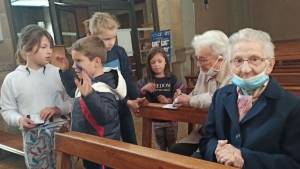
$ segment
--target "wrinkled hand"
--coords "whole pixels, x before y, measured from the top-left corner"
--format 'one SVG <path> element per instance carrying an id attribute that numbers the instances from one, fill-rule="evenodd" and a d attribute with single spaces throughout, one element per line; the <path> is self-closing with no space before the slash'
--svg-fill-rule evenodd
<path id="1" fill-rule="evenodd" d="M 127 105 L 134 114 L 135 116 L 139 117 L 139 109 L 140 105 L 144 105 L 143 102 L 146 101 L 148 102 L 145 97 L 141 98 L 137 98 L 136 100 L 129 100 L 127 101 Z"/>
<path id="2" fill-rule="evenodd" d="M 59 55 L 55 58 L 57 62 L 58 60 L 59 66 L 58 64 L 59 68 L 63 71 L 61 72 L 64 72 L 69 69 L 69 64 L 68 59 L 64 56 L 59 56 Z"/>
<path id="3" fill-rule="evenodd" d="M 154 92 L 156 88 L 156 84 L 150 82 L 146 84 L 142 89 L 143 91 L 147 91 L 151 93 L 153 93 Z"/>
<path id="4" fill-rule="evenodd" d="M 23 129 L 26 130 L 26 131 L 31 129 L 37 126 L 37 125 L 33 123 L 35 122 L 30 119 L 26 117 L 21 117 L 19 120 L 20 127 L 21 125 Z"/>
<path id="5" fill-rule="evenodd" d="M 174 99 L 175 99 L 182 94 L 181 90 L 180 89 L 176 89 L 176 92 L 174 94 Z"/>
<path id="6" fill-rule="evenodd" d="M 160 103 L 165 104 L 169 104 L 169 100 L 164 96 L 163 95 L 159 95 L 157 98 Z"/>
<path id="7" fill-rule="evenodd" d="M 49 120 L 54 114 L 59 115 L 61 114 L 61 110 L 59 108 L 53 107 L 47 107 L 43 109 L 40 114 L 40 118 L 45 121 L 45 120 Z"/>
<path id="8" fill-rule="evenodd" d="M 187 95 L 182 93 L 179 97 L 178 95 L 177 103 L 179 104 L 183 104 L 181 105 L 185 107 L 190 107 L 190 100 L 191 96 Z"/>
<path id="9" fill-rule="evenodd" d="M 229 142 L 226 140 L 219 140 L 218 143 L 217 147 L 215 151 L 216 159 L 217 157 L 217 162 L 227 165 L 236 167 L 241 168 L 243 167 L 244 161 L 241 154 L 241 151 L 230 144 L 226 144 Z"/>
<path id="10" fill-rule="evenodd" d="M 82 71 L 83 84 L 80 83 L 78 79 L 75 79 L 75 83 L 82 96 L 86 97 L 87 96 L 93 91 L 92 86 L 91 78 L 89 77 L 85 71 Z"/>

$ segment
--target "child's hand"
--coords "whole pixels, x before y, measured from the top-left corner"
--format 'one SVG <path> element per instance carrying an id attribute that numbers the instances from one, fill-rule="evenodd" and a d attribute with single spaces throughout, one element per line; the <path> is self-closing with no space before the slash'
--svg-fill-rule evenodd
<path id="1" fill-rule="evenodd" d="M 47 107 L 43 109 L 40 114 L 40 118 L 45 121 L 50 119 L 54 114 L 59 115 L 61 114 L 61 110 L 59 108 L 53 107 Z"/>
<path id="2" fill-rule="evenodd" d="M 169 100 L 164 96 L 163 95 L 159 95 L 157 98 L 160 103 L 165 104 L 169 104 Z"/>
<path id="3" fill-rule="evenodd" d="M 36 125 L 36 124 L 33 123 L 35 122 L 30 119 L 25 117 L 21 117 L 19 120 L 20 127 L 21 125 L 26 131 L 31 129 L 37 126 Z"/>
<path id="4" fill-rule="evenodd" d="M 146 99 L 145 97 L 141 98 L 137 98 L 136 100 L 129 100 L 127 101 L 127 105 L 130 109 L 135 115 L 136 116 L 138 117 L 139 110 L 140 104 L 141 106 Z"/>
<path id="5" fill-rule="evenodd" d="M 59 67 L 62 71 L 63 72 L 64 72 L 69 69 L 69 63 L 67 58 L 63 56 L 58 56 L 60 55 L 56 56 L 56 61 L 60 62 L 59 63 L 58 67 L 59 65 Z"/>
<path id="6" fill-rule="evenodd" d="M 87 96 L 91 93 L 92 93 L 93 89 L 92 88 L 91 78 L 89 77 L 85 71 L 82 71 L 83 84 L 82 84 L 76 79 L 75 78 L 75 83 L 82 96 L 86 97 Z"/>
<path id="7" fill-rule="evenodd" d="M 150 82 L 146 84 L 142 89 L 143 91 L 147 91 L 151 93 L 153 93 L 154 92 L 156 88 L 156 84 Z"/>

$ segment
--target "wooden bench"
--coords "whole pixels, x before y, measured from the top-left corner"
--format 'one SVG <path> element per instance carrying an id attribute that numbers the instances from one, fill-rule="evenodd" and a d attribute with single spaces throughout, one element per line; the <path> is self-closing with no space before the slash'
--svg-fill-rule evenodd
<path id="1" fill-rule="evenodd" d="M 283 88 L 297 95 L 298 96 L 300 96 L 300 86 L 282 86 Z"/>
<path id="2" fill-rule="evenodd" d="M 55 148 L 57 151 L 57 169 L 66 169 L 70 168 L 71 163 L 70 159 L 70 155 L 71 155 L 113 168 L 120 169 L 182 169 L 235 169 L 232 167 L 223 165 L 198 159 L 193 158 L 180 155 L 158 150 L 140 146 L 127 143 L 94 136 L 86 134 L 70 131 L 71 132 L 59 133 L 55 133 Z"/>
<path id="3" fill-rule="evenodd" d="M 285 73 L 271 73 L 270 75 L 275 78 L 278 83 L 282 86 L 299 86 L 300 84 L 300 72 L 298 73 L 287 72 Z"/>
<path id="4" fill-rule="evenodd" d="M 0 149 L 2 149 L 16 154 L 24 156 L 23 145 L 23 141 L 22 136 L 11 134 L 6 132 L 0 131 Z"/>
<path id="5" fill-rule="evenodd" d="M 189 124 L 189 133 L 195 128 L 194 124 L 204 124 L 206 121 L 208 113 L 208 109 L 198 109 L 194 108 L 180 107 L 177 109 L 169 109 L 161 108 L 165 105 L 164 104 L 152 103 L 147 104 L 149 105 L 144 105 L 140 107 L 140 111 L 139 115 L 143 118 L 142 142 L 142 146 L 149 147 L 151 147 L 152 135 L 152 119 L 157 119 L 174 121 L 183 122 L 188 122 Z"/>
<path id="6" fill-rule="evenodd" d="M 275 63 L 273 71 L 274 73 L 277 72 L 300 72 L 300 39 L 296 39 L 294 40 L 287 40 L 275 41 L 273 42 L 275 46 Z"/>

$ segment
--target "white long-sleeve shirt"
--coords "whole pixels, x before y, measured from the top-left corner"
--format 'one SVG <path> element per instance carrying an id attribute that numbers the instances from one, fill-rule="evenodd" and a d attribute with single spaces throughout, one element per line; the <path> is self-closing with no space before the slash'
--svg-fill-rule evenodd
<path id="1" fill-rule="evenodd" d="M 19 126 L 19 120 L 22 116 L 26 117 L 27 115 L 34 114 L 39 114 L 44 108 L 49 107 L 56 107 L 60 109 L 62 113 L 61 114 L 65 114 L 70 113 L 73 105 L 73 100 L 67 94 L 61 80 L 59 73 L 59 69 L 50 64 L 48 64 L 43 67 L 37 70 L 32 69 L 25 66 L 18 66 L 15 71 L 8 74 L 4 80 L 1 90 L 0 103 L 1 110 L 0 112 L 6 122 L 10 125 L 15 126 Z"/>

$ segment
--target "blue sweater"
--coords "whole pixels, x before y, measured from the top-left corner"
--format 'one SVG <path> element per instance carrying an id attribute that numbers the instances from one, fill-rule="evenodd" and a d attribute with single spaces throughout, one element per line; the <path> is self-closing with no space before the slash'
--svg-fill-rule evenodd
<path id="1" fill-rule="evenodd" d="M 139 92 L 135 83 L 133 79 L 133 75 L 131 67 L 129 63 L 128 57 L 124 48 L 117 45 L 114 45 L 114 46 L 111 50 L 107 52 L 107 58 L 106 62 L 104 66 L 107 67 L 118 67 L 118 68 L 120 71 L 126 82 L 127 88 L 127 95 L 125 98 L 125 99 L 119 101 L 119 105 L 121 111 L 123 106 L 124 107 L 125 107 L 128 99 L 133 100 L 134 100 L 139 97 Z"/>

